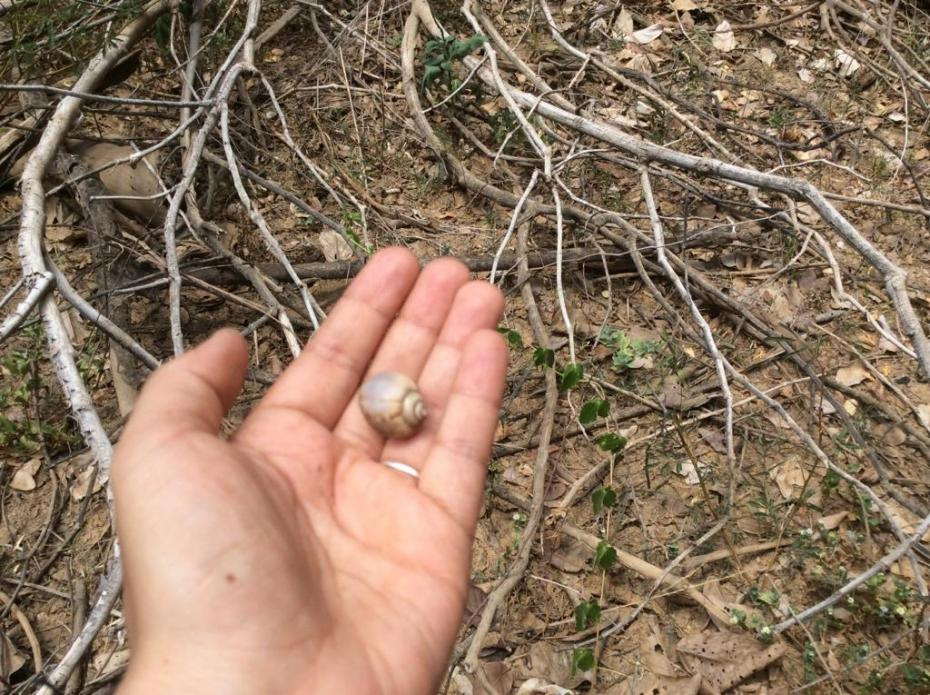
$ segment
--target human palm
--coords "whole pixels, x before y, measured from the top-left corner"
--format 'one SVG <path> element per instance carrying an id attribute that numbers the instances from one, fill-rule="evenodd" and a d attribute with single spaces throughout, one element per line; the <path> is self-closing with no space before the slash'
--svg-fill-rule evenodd
<path id="1" fill-rule="evenodd" d="M 118 447 L 112 470 L 125 572 L 125 599 L 133 658 L 124 692 L 405 693 L 431 693 L 442 673 L 460 620 L 467 583 L 471 542 L 504 378 L 506 351 L 493 327 L 503 306 L 499 292 L 485 283 L 468 282 L 465 267 L 449 259 L 431 263 L 421 274 L 410 253 L 393 248 L 374 256 L 301 355 L 282 375 L 229 441 L 217 436 L 220 422 L 241 388 L 247 357 L 244 343 L 233 331 L 225 331 L 156 372 L 145 387 Z M 430 411 L 422 431 L 410 440 L 386 442 L 363 420 L 355 394 L 364 375 L 388 369 L 416 378 Z M 401 461 L 420 471 L 417 479 L 383 465 L 386 460 Z"/>

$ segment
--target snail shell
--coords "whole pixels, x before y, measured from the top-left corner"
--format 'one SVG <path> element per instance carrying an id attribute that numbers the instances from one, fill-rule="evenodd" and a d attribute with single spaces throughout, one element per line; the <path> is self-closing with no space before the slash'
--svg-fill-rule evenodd
<path id="1" fill-rule="evenodd" d="M 394 372 L 385 372 L 374 375 L 363 384 L 360 391 L 359 402 L 361 410 L 369 424 L 385 437 L 400 439 L 407 438 L 416 433 L 426 416 L 427 412 L 425 404 L 414 381 L 405 375 Z"/>

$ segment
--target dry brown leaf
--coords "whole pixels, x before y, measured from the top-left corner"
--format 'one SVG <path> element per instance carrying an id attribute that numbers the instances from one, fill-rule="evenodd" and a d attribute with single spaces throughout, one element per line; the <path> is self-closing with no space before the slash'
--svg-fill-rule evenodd
<path id="1" fill-rule="evenodd" d="M 702 676 L 702 692 L 723 692 L 737 685 L 750 676 L 762 670 L 785 654 L 784 644 L 777 643 L 761 650 L 755 638 L 745 633 L 722 632 L 706 630 L 700 633 L 689 635 L 678 642 L 677 649 L 682 661 L 691 672 Z"/>
<path id="2" fill-rule="evenodd" d="M 509 695 L 513 686 L 514 677 L 510 665 L 503 661 L 480 661 L 479 668 L 483 671 L 484 679 L 476 677 L 474 691 L 475 695 Z M 485 687 L 485 682 L 490 688 Z"/>
<path id="3" fill-rule="evenodd" d="M 715 30 L 712 41 L 713 47 L 722 52 L 731 52 L 736 46 L 736 39 L 729 22 L 725 20 L 719 24 Z"/>
<path id="4" fill-rule="evenodd" d="M 731 609 L 735 608 L 740 609 L 742 608 L 738 601 L 728 599 L 724 594 L 718 577 L 712 577 L 703 584 L 702 592 L 708 600 L 725 614 L 732 614 Z M 721 624 L 719 618 L 713 613 L 708 613 L 712 620 L 720 630 L 728 630 L 732 629 L 731 623 Z"/>
<path id="5" fill-rule="evenodd" d="M 672 0 L 671 5 L 672 9 L 678 11 L 686 12 L 687 11 L 699 9 L 697 5 L 691 0 Z"/>
<path id="6" fill-rule="evenodd" d="M 92 462 L 78 474 L 76 479 L 70 488 L 70 494 L 73 501 L 79 501 L 85 498 L 90 491 L 91 480 L 94 480 L 93 493 L 98 492 L 103 486 L 105 482 L 100 475 L 95 475 L 96 471 L 96 467 Z"/>
<path id="7" fill-rule="evenodd" d="M 905 535 L 911 536 L 916 530 L 921 521 L 916 515 L 893 499 L 885 499 L 884 501 L 888 508 L 889 516 Z M 926 542 L 930 540 L 930 530 L 921 539 Z"/>
<path id="8" fill-rule="evenodd" d="M 838 48 L 834 50 L 834 61 L 840 77 L 848 77 L 855 73 L 862 65 L 851 55 L 842 49 Z"/>
<path id="9" fill-rule="evenodd" d="M 763 47 L 754 53 L 755 57 L 759 59 L 763 64 L 769 67 L 773 66 L 777 57 L 776 53 L 771 49 L 767 47 Z"/>
<path id="10" fill-rule="evenodd" d="M 700 692 L 701 678 L 698 673 L 689 678 L 670 678 L 647 673 L 638 678 L 631 679 L 615 685 L 603 692 L 602 695 L 696 695 Z"/>
<path id="11" fill-rule="evenodd" d="M 854 386 L 869 378 L 869 373 L 862 365 L 857 363 L 847 367 L 841 368 L 837 371 L 836 376 L 837 381 L 845 386 Z"/>
<path id="12" fill-rule="evenodd" d="M 563 539 L 562 544 L 558 549 L 553 552 L 550 562 L 554 567 L 568 573 L 574 574 L 586 570 L 588 561 L 591 557 L 591 551 L 583 543 L 567 539 Z"/>
<path id="13" fill-rule="evenodd" d="M 924 427 L 930 429 L 930 405 L 924 404 L 918 404 L 916 407 L 919 420 Z"/>
<path id="14" fill-rule="evenodd" d="M 661 24 L 654 24 L 650 26 L 633 32 L 630 37 L 631 41 L 641 45 L 647 44 L 655 40 L 663 33 L 664 29 Z"/>
<path id="15" fill-rule="evenodd" d="M 22 668 L 26 664 L 26 659 L 23 655 L 12 642 L 5 632 L 0 632 L 1 641 L 0 646 L 0 678 L 2 683 L 9 683 L 11 676 Z"/>
<path id="16" fill-rule="evenodd" d="M 527 675 L 539 678 L 552 683 L 566 683 L 571 679 L 570 652 L 565 651 L 560 652 L 547 642 L 534 642 L 529 650 L 529 671 Z"/>
<path id="17" fill-rule="evenodd" d="M 907 441 L 907 435 L 903 429 L 892 423 L 878 424 L 871 429 L 874 437 L 882 442 L 882 444 L 894 447 L 902 445 Z"/>
<path id="18" fill-rule="evenodd" d="M 821 526 L 827 531 L 836 529 L 849 515 L 849 511 L 843 511 L 834 514 L 825 516 L 818 519 L 817 524 Z"/>
<path id="19" fill-rule="evenodd" d="M 692 460 L 686 459 L 678 464 L 676 471 L 679 475 L 685 478 L 685 482 L 691 485 L 696 485 L 700 484 L 702 476 L 707 476 L 707 472 L 708 466 L 704 465 L 699 462 L 696 467 Z"/>
<path id="20" fill-rule="evenodd" d="M 34 490 L 37 486 L 34 476 L 37 474 L 41 466 L 41 460 L 38 458 L 34 458 L 18 467 L 10 482 L 10 487 L 15 490 L 25 492 Z"/>
<path id="21" fill-rule="evenodd" d="M 717 453 L 726 453 L 725 437 L 724 432 L 718 429 L 702 428 L 697 429 L 699 434 Z"/>
<path id="22" fill-rule="evenodd" d="M 352 259 L 354 255 L 351 247 L 345 239 L 337 232 L 331 229 L 325 229 L 319 233 L 319 245 L 326 261 L 331 262 L 338 260 L 348 260 Z"/>
<path id="23" fill-rule="evenodd" d="M 802 467 L 796 458 L 790 458 L 783 462 L 770 472 L 770 478 L 775 481 L 782 495 L 786 499 L 795 499 L 804 486 L 804 482 L 808 476 L 808 472 Z"/>
<path id="24" fill-rule="evenodd" d="M 101 678 L 110 674 L 125 666 L 129 660 L 129 649 L 123 649 L 115 652 L 105 649 L 98 652 L 94 657 L 92 661 L 92 671 L 96 678 Z"/>
<path id="25" fill-rule="evenodd" d="M 625 6 L 623 6 L 612 28 L 613 37 L 616 39 L 624 39 L 632 35 L 634 30 L 633 16 Z"/>
<path id="26" fill-rule="evenodd" d="M 541 679 L 537 678 L 531 678 L 524 682 L 517 691 L 517 695 L 572 695 L 572 691 L 557 685 L 548 683 Z"/>
<path id="27" fill-rule="evenodd" d="M 680 673 L 669 657 L 670 647 L 667 643 L 655 617 L 647 613 L 646 618 L 650 628 L 649 634 L 643 637 L 640 643 L 640 650 L 642 661 L 647 671 L 655 675 L 676 678 L 680 677 Z"/>
<path id="28" fill-rule="evenodd" d="M 162 192 L 161 185 L 155 173 L 160 169 L 160 156 L 154 152 L 135 164 L 125 163 L 117 164 L 103 171 L 98 175 L 101 182 L 109 195 L 145 197 L 156 196 Z M 83 143 L 72 148 L 86 166 L 91 169 L 96 169 L 109 163 L 136 154 L 131 146 L 100 143 L 89 144 Z M 117 208 L 146 222 L 156 221 L 164 215 L 164 198 L 153 197 L 149 199 L 117 199 L 112 202 Z"/>

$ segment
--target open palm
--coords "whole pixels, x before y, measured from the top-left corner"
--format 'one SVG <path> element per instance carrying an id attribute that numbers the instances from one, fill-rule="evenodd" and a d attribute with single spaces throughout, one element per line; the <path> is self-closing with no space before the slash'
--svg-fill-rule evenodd
<path id="1" fill-rule="evenodd" d="M 122 692 L 430 693 L 441 676 L 461 617 L 467 583 L 471 543 L 505 375 L 506 349 L 493 328 L 503 307 L 500 292 L 486 283 L 469 282 L 466 268 L 452 260 L 435 261 L 421 272 L 409 251 L 389 249 L 374 256 L 297 360 L 281 376 L 228 442 L 217 435 L 221 420 L 240 390 L 247 360 L 244 340 L 227 330 L 156 372 L 146 385 L 117 448 L 112 472 L 125 571 L 125 602 L 134 659 Z M 357 390 L 365 375 L 387 370 L 408 374 L 418 382 L 429 411 L 422 431 L 410 440 L 383 440 L 365 421 L 357 405 Z M 383 465 L 384 460 L 402 461 L 420 472 L 417 479 Z"/>

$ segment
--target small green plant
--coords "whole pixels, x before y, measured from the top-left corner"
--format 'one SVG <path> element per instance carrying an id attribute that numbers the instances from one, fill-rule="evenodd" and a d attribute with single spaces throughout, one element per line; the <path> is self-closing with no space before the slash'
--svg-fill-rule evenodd
<path id="1" fill-rule="evenodd" d="M 595 550 L 593 563 L 596 568 L 608 571 L 614 567 L 618 560 L 618 555 L 616 549 L 605 540 L 601 540 Z"/>
<path id="2" fill-rule="evenodd" d="M 620 452 L 625 446 L 627 442 L 626 438 L 613 433 L 608 433 L 599 437 L 595 440 L 598 447 L 603 451 L 616 454 Z"/>
<path id="3" fill-rule="evenodd" d="M 571 363 L 565 367 L 559 376 L 559 386 L 561 390 L 570 390 L 579 384 L 584 375 L 584 368 L 580 365 L 576 363 Z"/>
<path id="4" fill-rule="evenodd" d="M 660 341 L 631 339 L 622 331 L 607 325 L 602 331 L 599 337 L 599 342 L 613 350 L 612 362 L 614 370 L 623 371 L 629 368 L 636 359 L 651 354 L 658 353 L 664 344 Z"/>
<path id="5" fill-rule="evenodd" d="M 605 486 L 595 489 L 592 495 L 593 510 L 595 515 L 599 514 L 604 509 L 616 506 L 618 499 L 616 492 L 613 488 Z"/>
<path id="6" fill-rule="evenodd" d="M 496 329 L 505 339 L 510 347 L 516 349 L 524 349 L 524 346 L 521 335 L 515 330 L 501 326 Z"/>
<path id="7" fill-rule="evenodd" d="M 592 423 L 600 417 L 605 417 L 609 414 L 610 406 L 609 402 L 603 399 L 593 399 L 583 404 L 579 417 L 581 424 L 588 424 Z"/>
<path id="8" fill-rule="evenodd" d="M 0 450 L 9 449 L 24 455 L 34 454 L 44 444 L 49 450 L 54 451 L 73 443 L 74 438 L 66 418 L 35 418 L 33 411 L 48 401 L 38 367 L 44 353 L 44 333 L 39 322 L 26 325 L 21 334 L 26 339 L 22 348 L 7 351 L 0 358 L 0 440 Z M 78 366 L 84 381 L 92 381 L 102 370 L 102 360 L 92 352 L 82 351 L 78 356 Z"/>
<path id="9" fill-rule="evenodd" d="M 594 656 L 592 650 L 588 648 L 579 648 L 572 651 L 571 672 L 572 676 L 591 670 L 594 666 Z"/>
<path id="10" fill-rule="evenodd" d="M 752 602 L 760 606 L 772 607 L 777 606 L 780 599 L 780 594 L 773 589 L 760 591 L 755 585 L 748 590 L 747 595 Z"/>
<path id="11" fill-rule="evenodd" d="M 774 129 L 779 131 L 788 124 L 789 117 L 786 111 L 777 105 L 772 110 L 769 115 L 769 125 Z"/>
<path id="12" fill-rule="evenodd" d="M 601 614 L 601 610 L 596 599 L 592 599 L 579 603 L 575 609 L 575 617 L 576 629 L 580 631 L 585 629 L 595 624 L 599 621 Z"/>
<path id="13" fill-rule="evenodd" d="M 545 368 L 550 368 L 554 367 L 555 361 L 555 355 L 553 350 L 548 348 L 538 347 L 534 349 L 533 358 L 533 362 L 535 366 Z"/>
<path id="14" fill-rule="evenodd" d="M 454 65 L 484 44 L 486 39 L 482 34 L 476 34 L 464 40 L 460 40 L 450 36 L 430 40 L 425 44 L 424 71 L 422 83 L 424 89 L 438 81 L 450 91 L 456 90 L 462 84 L 454 72 Z"/>

